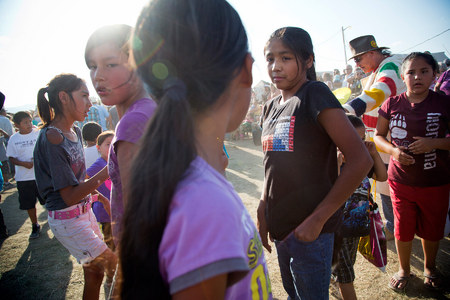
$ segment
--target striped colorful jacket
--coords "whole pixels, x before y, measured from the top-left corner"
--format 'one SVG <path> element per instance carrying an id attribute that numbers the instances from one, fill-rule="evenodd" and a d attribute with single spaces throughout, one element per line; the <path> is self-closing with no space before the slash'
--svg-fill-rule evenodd
<path id="1" fill-rule="evenodd" d="M 378 109 L 386 99 L 392 96 L 398 95 L 406 91 L 406 87 L 400 76 L 400 68 L 404 55 L 394 55 L 383 60 L 375 71 L 370 76 L 361 95 L 343 105 L 343 107 L 351 113 L 360 116 L 364 114 L 363 119 L 367 127 L 375 129 L 378 116 Z"/>
<path id="2" fill-rule="evenodd" d="M 361 95 L 343 105 L 349 112 L 358 116 L 362 116 L 363 121 L 366 126 L 367 138 L 372 141 L 378 118 L 378 109 L 386 99 L 392 96 L 398 95 L 406 91 L 406 87 L 400 76 L 401 71 L 400 68 L 402 61 L 406 55 L 394 55 L 383 60 L 375 71 L 369 77 L 365 85 Z M 377 192 L 385 195 L 389 195 L 389 187 L 387 182 L 378 182 L 376 186 Z M 377 148 L 380 155 L 384 163 L 389 163 L 390 155 Z"/>

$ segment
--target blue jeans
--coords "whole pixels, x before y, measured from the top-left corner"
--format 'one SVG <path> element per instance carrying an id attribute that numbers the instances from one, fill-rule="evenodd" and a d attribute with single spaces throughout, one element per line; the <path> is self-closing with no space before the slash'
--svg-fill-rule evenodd
<path id="1" fill-rule="evenodd" d="M 382 203 L 383 214 L 386 221 L 386 228 L 392 233 L 394 233 L 394 217 L 392 203 L 391 199 L 389 195 L 380 194 Z"/>
<path id="2" fill-rule="evenodd" d="M 319 235 L 318 239 L 312 242 L 303 242 L 296 239 L 292 232 L 284 241 L 275 241 L 282 280 L 284 288 L 289 295 L 288 299 L 302 299 L 300 300 L 311 299 L 317 300 L 324 299 L 329 299 L 329 287 L 331 276 L 331 268 L 334 238 L 334 233 L 324 233 Z"/>

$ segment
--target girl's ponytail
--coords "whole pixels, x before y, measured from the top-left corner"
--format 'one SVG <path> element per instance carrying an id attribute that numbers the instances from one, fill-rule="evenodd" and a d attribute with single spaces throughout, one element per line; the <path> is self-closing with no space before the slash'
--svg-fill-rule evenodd
<path id="1" fill-rule="evenodd" d="M 39 116 L 42 122 L 41 128 L 47 127 L 54 117 L 54 113 L 48 101 L 45 96 L 48 90 L 48 86 L 40 89 L 37 96 L 37 105 Z"/>
<path id="2" fill-rule="evenodd" d="M 130 184 L 127 190 L 120 243 L 120 260 L 123 278 L 121 295 L 123 299 L 138 299 L 143 298 L 170 299 L 169 289 L 159 270 L 159 248 L 167 221 L 170 206 L 178 184 L 186 175 L 190 165 L 197 155 L 194 125 L 194 119 L 215 104 L 241 68 L 248 54 L 248 42 L 244 27 L 237 12 L 225 0 L 153 0 L 150 5 L 144 8 L 137 22 L 132 40 L 132 56 L 138 68 L 138 73 L 158 103 L 158 107 L 141 139 L 138 152 L 134 159 Z"/>
<path id="3" fill-rule="evenodd" d="M 144 289 L 155 299 L 170 299 L 169 291 L 159 272 L 159 255 L 158 251 L 166 223 L 171 201 L 178 183 L 182 178 L 196 154 L 193 123 L 188 100 L 183 95 L 182 90 L 172 87 L 165 92 L 150 124 L 141 140 L 140 146 L 131 170 L 139 170 L 131 175 L 132 184 L 125 198 L 130 200 L 127 204 L 122 224 L 125 233 L 121 238 L 121 266 L 125 280 L 122 284 L 122 299 L 135 299 L 142 298 L 142 293 Z M 129 233 L 136 233 L 139 238 Z M 145 211 L 146 218 L 142 220 Z"/>
<path id="4" fill-rule="evenodd" d="M 37 98 L 37 102 L 38 112 L 43 124 L 42 124 L 41 128 L 47 127 L 56 116 L 63 115 L 63 109 L 62 104 L 59 97 L 59 92 L 63 91 L 69 94 L 70 98 L 72 92 L 79 89 L 84 82 L 83 80 L 72 74 L 61 74 L 54 77 L 48 84 L 46 88 L 41 88 L 38 92 Z M 46 93 L 48 97 L 48 101 L 45 95 Z"/>

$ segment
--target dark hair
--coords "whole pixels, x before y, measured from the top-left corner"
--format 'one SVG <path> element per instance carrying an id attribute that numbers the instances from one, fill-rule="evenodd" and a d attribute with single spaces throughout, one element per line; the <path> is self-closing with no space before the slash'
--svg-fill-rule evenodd
<path id="1" fill-rule="evenodd" d="M 82 134 L 83 140 L 87 141 L 92 142 L 96 141 L 98 136 L 102 133 L 102 127 L 97 123 L 92 121 L 84 124 L 82 128 Z"/>
<path id="2" fill-rule="evenodd" d="M 32 119 L 32 117 L 29 112 L 23 111 L 19 111 L 13 115 L 13 122 L 18 125 L 23 119 L 27 118 Z"/>
<path id="3" fill-rule="evenodd" d="M 377 52 L 378 52 L 383 55 L 383 56 L 388 57 L 392 56 L 392 52 L 390 50 L 386 49 L 379 49 L 377 50 L 373 50 Z"/>
<path id="4" fill-rule="evenodd" d="M 438 71 L 442 73 L 446 71 L 447 70 L 447 66 L 446 64 L 442 62 L 438 62 Z"/>
<path id="5" fill-rule="evenodd" d="M 362 127 L 365 128 L 365 126 L 363 120 L 361 118 L 351 114 L 346 114 L 350 122 L 353 126 L 354 128 L 358 128 Z"/>
<path id="6" fill-rule="evenodd" d="M 431 54 L 423 52 L 413 52 L 406 56 L 403 61 L 401 69 L 402 73 L 405 71 L 406 63 L 412 60 L 417 58 L 421 58 L 425 60 L 426 63 L 430 65 L 433 71 L 433 72 L 437 73 L 439 71 L 439 67 L 437 62 Z"/>
<path id="7" fill-rule="evenodd" d="M 138 299 L 143 298 L 170 299 L 169 290 L 160 273 L 158 250 L 167 221 L 169 208 L 178 182 L 183 179 L 190 164 L 197 155 L 194 133 L 194 116 L 206 110 L 216 103 L 243 66 L 248 53 L 248 42 L 245 30 L 237 12 L 225 0 L 155 0 L 143 9 L 138 19 L 132 41 L 133 48 L 132 52 L 139 74 L 157 100 L 159 105 L 140 141 L 140 147 L 130 170 L 137 170 L 131 176 L 122 224 L 122 232 L 120 244 L 120 257 L 123 279 L 121 295 L 123 299 Z"/>
<path id="8" fill-rule="evenodd" d="M 97 138 L 96 144 L 99 146 L 104 142 L 107 138 L 115 135 L 114 131 L 110 130 L 108 130 L 99 134 Z"/>
<path id="9" fill-rule="evenodd" d="M 77 90 L 85 83 L 83 79 L 79 78 L 75 75 L 71 74 L 61 74 L 54 77 L 47 85 L 47 87 L 40 89 L 37 96 L 37 104 L 39 115 L 42 121 L 42 126 L 40 128 L 47 127 L 54 118 L 59 115 L 63 115 L 62 104 L 59 96 L 59 92 L 63 91 L 67 93 L 72 101 L 74 101 L 71 93 Z M 48 99 L 44 96 L 47 92 Z"/>
<path id="10" fill-rule="evenodd" d="M 3 107 L 5 100 L 6 97 L 5 96 L 1 91 L 0 93 L 0 109 L 3 109 Z"/>
<path id="11" fill-rule="evenodd" d="M 129 56 L 129 42 L 131 35 L 132 31 L 132 27 L 128 25 L 122 24 L 116 24 L 104 26 L 98 29 L 92 33 L 87 42 L 85 50 L 85 61 L 88 66 L 88 58 L 89 54 L 92 49 L 97 47 L 106 43 L 111 43 L 115 45 L 125 53 Z"/>
<path id="12" fill-rule="evenodd" d="M 449 60 L 448 58 L 444 60 L 443 63 L 448 67 L 450 67 L 450 58 Z"/>
<path id="13" fill-rule="evenodd" d="M 272 41 L 276 39 L 280 40 L 283 44 L 293 52 L 296 58 L 297 64 L 301 64 L 302 66 L 306 66 L 306 62 L 312 55 L 313 59 L 313 63 L 311 67 L 307 70 L 306 74 L 308 80 L 316 80 L 316 75 L 315 68 L 314 64 L 315 58 L 312 41 L 310 36 L 307 31 L 297 27 L 285 27 L 276 30 L 270 37 L 266 44 L 264 50 L 266 50 L 268 46 Z"/>

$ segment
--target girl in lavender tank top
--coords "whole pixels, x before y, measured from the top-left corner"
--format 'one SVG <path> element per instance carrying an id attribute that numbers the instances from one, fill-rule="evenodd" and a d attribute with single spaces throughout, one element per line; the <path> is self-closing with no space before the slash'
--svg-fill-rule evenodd
<path id="1" fill-rule="evenodd" d="M 123 278 L 121 295 L 123 299 L 188 299 L 272 299 L 267 267 L 259 234 L 241 200 L 224 176 L 223 140 L 226 132 L 231 132 L 239 126 L 248 110 L 252 80 L 252 57 L 249 52 L 246 34 L 238 13 L 224 0 L 156 0 L 144 9 L 138 19 L 133 39 L 133 55 L 139 74 L 159 103 L 157 111 L 143 135 L 138 152 L 131 167 L 132 173 L 127 190 L 120 247 L 120 260 Z"/>
<path id="2" fill-rule="evenodd" d="M 137 144 L 145 129 L 148 121 L 156 108 L 156 104 L 150 97 L 129 61 L 129 41 L 132 30 L 130 26 L 122 24 L 103 26 L 96 30 L 90 37 L 86 45 L 85 54 L 85 60 L 90 72 L 92 83 L 103 103 L 108 106 L 115 105 L 120 119 L 115 129 L 115 135 L 111 144 L 108 162 L 108 170 L 112 183 L 111 196 L 111 223 L 114 242 L 117 247 L 120 240 L 123 209 L 124 205 L 123 194 L 128 186 L 130 165 L 137 148 Z"/>

